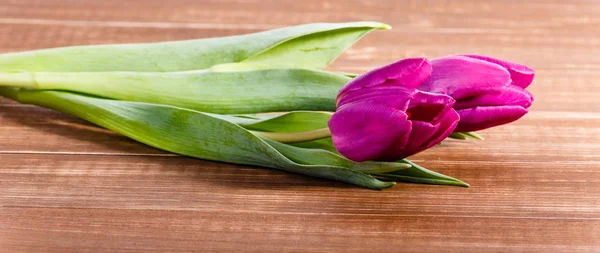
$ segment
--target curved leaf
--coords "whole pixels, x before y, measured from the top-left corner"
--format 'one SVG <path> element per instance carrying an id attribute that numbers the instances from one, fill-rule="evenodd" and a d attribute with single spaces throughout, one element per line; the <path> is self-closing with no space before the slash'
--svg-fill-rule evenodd
<path id="1" fill-rule="evenodd" d="M 427 169 L 412 162 L 407 159 L 403 159 L 398 163 L 405 163 L 411 165 L 410 168 L 394 171 L 390 173 L 388 172 L 383 173 L 377 172 L 373 172 L 370 174 L 375 175 L 387 180 L 420 183 L 446 185 L 451 185 L 467 187 L 470 185 L 458 179 L 435 172 Z M 290 145 L 303 148 L 314 149 L 323 149 L 336 154 L 337 152 L 330 137 L 328 138 L 309 142 L 288 144 Z"/>
<path id="2" fill-rule="evenodd" d="M 252 121 L 237 123 L 241 125 L 245 128 L 251 130 L 273 132 L 298 132 L 309 131 L 322 128 L 326 128 L 328 127 L 327 123 L 331 117 L 332 114 L 328 112 L 306 111 L 291 111 L 293 112 L 275 114 L 268 118 Z"/>
<path id="3" fill-rule="evenodd" d="M 406 159 L 403 159 L 403 162 L 410 164 L 412 167 L 408 169 L 396 171 L 391 173 L 373 174 L 388 180 L 393 180 L 409 182 L 430 184 L 447 185 L 453 185 L 458 186 L 469 187 L 469 184 L 462 181 L 439 173 L 432 171 L 426 169 Z"/>
<path id="4" fill-rule="evenodd" d="M 373 189 L 380 189 L 391 187 L 395 183 L 380 181 L 363 172 L 343 167 L 341 163 L 333 165 L 314 165 L 304 160 L 304 164 L 292 161 L 266 142 L 238 125 L 222 119 L 217 118 L 205 113 L 169 106 L 94 98 L 67 92 L 53 91 L 24 91 L 17 92 L 10 88 L 0 88 L 0 93 L 22 102 L 40 105 L 75 115 L 98 125 L 109 129 L 151 146 L 175 153 L 203 159 L 233 163 L 268 167 L 306 175 L 336 180 Z"/>
<path id="5" fill-rule="evenodd" d="M 321 149 L 302 148 L 280 143 L 266 138 L 262 138 L 269 144 L 291 160 L 303 164 L 327 164 L 327 165 L 344 167 L 361 171 L 367 173 L 390 173 L 409 168 L 412 166 L 404 163 L 384 162 L 361 162 L 361 163 L 352 161 L 340 155 Z"/>
<path id="6" fill-rule="evenodd" d="M 390 163 L 377 168 L 372 167 L 362 170 L 356 166 L 366 165 L 369 162 L 357 163 L 353 168 L 387 179 L 387 180 L 434 184 L 463 186 L 468 187 L 468 184 L 458 179 L 454 178 L 429 170 L 406 159 L 395 163 Z M 290 113 L 279 114 L 263 119 L 257 119 L 253 121 L 239 122 L 244 127 L 260 126 L 260 131 L 283 132 L 290 132 L 294 130 L 303 131 L 308 131 L 323 127 L 327 127 L 327 122 L 330 118 L 330 114 L 321 112 L 288 112 Z M 292 160 L 296 159 L 299 160 L 306 159 L 301 157 L 304 153 L 297 152 L 302 149 L 311 150 L 315 150 L 313 156 L 326 157 L 329 159 L 337 159 L 333 156 L 342 157 L 336 149 L 331 138 L 327 138 L 303 143 L 281 144 L 288 146 L 279 151 L 285 154 L 289 154 Z M 403 163 L 410 166 L 403 168 L 393 165 Z M 380 172 L 387 168 L 389 172 Z M 235 122 L 239 119 L 229 119 Z M 273 145 L 275 148 L 280 147 L 277 145 Z M 381 166 L 384 163 L 376 163 Z M 349 162 L 353 162 L 343 158 Z"/>
<path id="7" fill-rule="evenodd" d="M 156 43 L 79 46 L 40 50 L 0 55 L 0 72 L 17 72 L 21 71 L 36 72 L 97 72 L 118 71 L 161 72 L 195 70 L 208 68 L 218 64 L 244 62 L 244 64 L 265 65 L 275 64 L 280 67 L 322 68 L 326 66 L 348 47 L 367 33 L 376 29 L 389 29 L 388 25 L 375 22 L 352 22 L 348 23 L 319 23 L 294 26 L 250 34 L 226 37 Z"/>

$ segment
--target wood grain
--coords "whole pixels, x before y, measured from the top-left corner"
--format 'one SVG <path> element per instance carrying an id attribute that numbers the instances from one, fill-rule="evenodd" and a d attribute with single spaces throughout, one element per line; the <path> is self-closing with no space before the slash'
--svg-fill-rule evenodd
<path id="1" fill-rule="evenodd" d="M 536 79 L 530 90 L 537 97 L 530 113 L 519 122 L 482 132 L 487 141 L 448 142 L 411 158 L 422 165 L 469 182 L 472 188 L 403 184 L 384 191 L 372 191 L 334 182 L 255 167 L 232 165 L 181 157 L 148 147 L 68 115 L 0 98 L 0 252 L 232 252 L 365 252 L 380 251 L 405 252 L 600 252 L 600 4 L 596 1 L 452 1 L 316 0 L 292 1 L 228 0 L 213 1 L 171 0 L 120 1 L 114 0 L 0 0 L 0 53 L 69 45 L 144 42 L 233 35 L 299 23 L 327 21 L 375 20 L 392 24 L 394 30 L 373 33 L 353 47 L 332 65 L 332 69 L 359 73 L 397 59 L 412 56 L 436 57 L 456 53 L 480 53 L 522 62 L 536 69 Z"/>

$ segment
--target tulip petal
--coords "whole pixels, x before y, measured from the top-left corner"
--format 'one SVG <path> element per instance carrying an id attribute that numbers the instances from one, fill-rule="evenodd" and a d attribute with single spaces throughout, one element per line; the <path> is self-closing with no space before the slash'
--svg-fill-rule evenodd
<path id="1" fill-rule="evenodd" d="M 440 124 L 434 125 L 428 122 L 416 121 L 412 121 L 412 132 L 411 132 L 407 147 L 402 151 L 409 155 L 410 155 L 420 151 L 421 147 L 429 146 L 427 142 L 430 138 L 434 136 L 440 127 Z"/>
<path id="2" fill-rule="evenodd" d="M 370 87 L 381 85 L 385 85 L 400 86 L 408 88 L 416 88 L 425 80 L 430 76 L 432 69 L 430 62 L 425 58 L 408 58 L 370 71 L 355 78 L 339 90 L 338 100 L 350 92 Z"/>
<path id="3" fill-rule="evenodd" d="M 531 105 L 533 100 L 533 96 L 527 91 L 520 87 L 516 86 L 507 86 L 509 87 L 500 88 L 498 92 L 493 92 L 489 94 L 485 94 L 467 99 L 457 101 L 454 107 L 457 110 L 470 108 L 488 106 L 515 105 L 517 105 L 528 109 Z"/>
<path id="4" fill-rule="evenodd" d="M 439 123 L 434 125 L 428 122 L 415 121 L 411 121 L 412 125 L 412 130 L 408 142 L 404 145 L 394 145 L 386 150 L 385 154 L 379 158 L 380 160 L 391 161 L 402 159 L 425 150 L 439 143 L 451 134 L 455 129 L 459 121 L 459 114 L 454 110 L 449 110 L 440 117 Z"/>
<path id="5" fill-rule="evenodd" d="M 430 125 L 432 124 L 416 121 L 412 121 L 413 125 L 412 126 L 413 130 L 409 140 L 410 145 L 405 151 L 407 156 L 412 155 L 425 150 L 439 143 L 452 133 L 456 127 L 459 121 L 459 116 L 457 112 L 453 110 L 451 110 L 442 115 L 440 122 L 436 125 Z"/>
<path id="6" fill-rule="evenodd" d="M 347 104 L 339 108 L 337 112 L 332 116 L 328 124 L 332 134 L 333 143 L 339 152 L 346 157 L 352 160 L 360 162 L 368 160 L 377 160 L 385 150 L 395 143 L 406 143 L 411 130 L 411 123 L 407 120 L 407 116 L 403 111 L 397 110 L 384 104 L 367 102 Z"/>
<path id="7" fill-rule="evenodd" d="M 409 137 L 407 142 L 403 144 L 397 143 L 385 150 L 379 159 L 383 161 L 396 161 L 417 153 L 425 149 L 426 148 L 419 148 L 424 145 L 427 140 L 433 136 L 439 127 L 439 125 L 433 125 L 429 123 L 425 122 L 416 121 L 412 121 L 412 130 Z"/>
<path id="8" fill-rule="evenodd" d="M 511 81 L 509 72 L 504 68 L 499 65 L 481 60 L 462 56 L 450 56 L 432 60 L 433 71 L 430 78 L 423 83 L 419 88 L 421 90 L 431 92 L 447 94 L 457 100 L 475 96 L 492 92 L 498 89 L 498 87 L 502 87 L 510 85 Z"/>
<path id="9" fill-rule="evenodd" d="M 457 110 L 460 116 L 460 122 L 455 131 L 460 132 L 467 132 L 480 130 L 512 122 L 524 116 L 529 110 L 525 108 L 517 105 L 510 105 L 506 106 L 489 106 L 477 107 L 459 110 Z"/>
<path id="10" fill-rule="evenodd" d="M 403 111 L 407 109 L 410 100 L 414 93 L 416 93 L 415 89 L 398 86 L 386 86 L 382 85 L 378 86 L 370 87 L 354 91 L 345 95 L 338 100 L 338 106 L 341 106 L 352 103 L 356 103 L 366 101 L 370 101 L 388 105 L 393 108 Z"/>
<path id="11" fill-rule="evenodd" d="M 510 76 L 514 85 L 524 88 L 527 88 L 531 84 L 533 80 L 535 75 L 534 70 L 524 65 L 519 64 L 494 58 L 485 56 L 477 55 L 463 55 L 466 57 L 482 60 L 496 64 L 497 64 L 507 69 L 510 74 Z"/>
<path id="12" fill-rule="evenodd" d="M 422 91 L 417 91 L 413 96 L 413 98 L 410 102 L 407 111 L 410 120 L 415 121 L 415 120 L 429 122 L 433 124 L 437 124 L 437 121 L 449 110 L 451 110 L 455 102 L 455 100 L 451 97 L 443 94 L 426 92 Z"/>
<path id="13" fill-rule="evenodd" d="M 431 137 L 427 142 L 427 146 L 422 147 L 421 151 L 429 148 L 439 143 L 443 140 L 447 138 L 455 130 L 458 125 L 460 121 L 460 117 L 456 110 L 448 110 L 441 119 L 438 124 L 440 125 L 439 129 L 436 134 Z"/>

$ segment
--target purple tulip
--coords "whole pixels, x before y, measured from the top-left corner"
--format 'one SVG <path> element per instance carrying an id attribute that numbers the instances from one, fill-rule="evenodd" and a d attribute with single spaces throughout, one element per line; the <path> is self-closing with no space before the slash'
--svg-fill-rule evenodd
<path id="1" fill-rule="evenodd" d="M 446 95 L 420 91 L 415 89 L 431 76 L 432 67 L 429 61 L 423 58 L 415 58 L 404 60 L 373 70 L 354 79 L 344 86 L 339 92 L 337 98 L 337 112 L 330 118 L 329 125 L 334 145 L 340 153 L 350 159 L 356 161 L 376 160 L 385 161 L 393 161 L 401 159 L 429 148 L 435 145 L 452 133 L 458 123 L 459 117 L 452 107 L 455 100 Z"/>
<path id="2" fill-rule="evenodd" d="M 425 91 L 446 94 L 457 100 L 453 107 L 460 114 L 460 121 L 455 131 L 460 132 L 476 131 L 512 122 L 520 118 L 526 114 L 533 101 L 533 95 L 524 89 L 530 85 L 534 77 L 534 71 L 523 65 L 483 56 L 471 55 L 459 55 L 439 58 L 432 60 L 433 71 L 431 77 L 417 88 Z"/>

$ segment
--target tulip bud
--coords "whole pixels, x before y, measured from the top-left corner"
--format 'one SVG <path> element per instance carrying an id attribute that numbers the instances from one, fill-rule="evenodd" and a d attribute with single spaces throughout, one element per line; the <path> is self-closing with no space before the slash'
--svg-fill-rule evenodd
<path id="1" fill-rule="evenodd" d="M 332 134 L 333 143 L 341 154 L 354 161 L 378 160 L 385 161 L 392 161 L 401 159 L 431 147 L 438 143 L 452 133 L 458 123 L 459 117 L 452 107 L 455 101 L 451 97 L 441 94 L 437 94 L 415 90 L 431 75 L 432 67 L 429 61 L 423 58 L 413 58 L 399 61 L 389 65 L 368 72 L 352 80 L 341 89 L 337 97 L 337 111 L 331 118 L 328 124 Z"/>
<path id="2" fill-rule="evenodd" d="M 535 71 L 523 65 L 483 56 L 471 55 L 458 55 L 439 58 L 431 61 L 433 69 L 431 77 L 418 87 L 420 90 L 449 95 L 456 100 L 454 108 L 460 116 L 460 122 L 456 128 L 456 132 L 467 132 L 480 130 L 512 122 L 520 118 L 526 114 L 533 101 L 533 95 L 524 89 L 533 81 Z"/>

